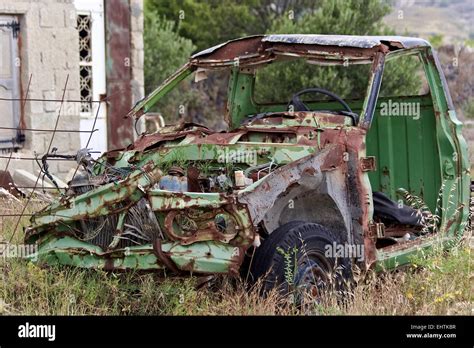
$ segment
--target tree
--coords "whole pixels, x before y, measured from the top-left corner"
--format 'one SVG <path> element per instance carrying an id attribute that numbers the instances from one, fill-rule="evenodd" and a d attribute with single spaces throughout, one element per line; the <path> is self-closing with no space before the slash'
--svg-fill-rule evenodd
<path id="1" fill-rule="evenodd" d="M 286 13 L 278 18 L 269 29 L 267 32 L 276 33 L 326 34 L 365 35 L 380 35 L 387 34 L 391 31 L 382 23 L 382 19 L 386 14 L 390 12 L 390 6 L 386 3 L 379 0 L 333 0 L 329 1 L 321 1 L 319 6 L 314 9 L 306 11 L 302 16 L 293 18 Z"/>
<path id="2" fill-rule="evenodd" d="M 144 48 L 145 52 L 144 63 L 145 77 L 146 93 L 150 92 L 154 89 L 170 75 L 188 60 L 195 47 L 191 40 L 180 36 L 175 30 L 176 25 L 173 21 L 167 20 L 159 16 L 156 12 L 150 11 L 145 12 L 144 35 Z"/>
<path id="3" fill-rule="evenodd" d="M 256 19 L 250 12 L 250 8 L 242 2 L 229 0 L 211 0 L 207 1 L 191 0 L 164 0 L 150 1 L 145 2 L 145 10 L 151 12 L 156 13 L 180 24 L 175 27 L 180 36 L 190 39 L 196 46 L 199 51 L 219 43 L 241 36 L 247 35 L 249 26 L 255 25 Z"/>
<path id="4" fill-rule="evenodd" d="M 314 10 L 319 2 L 312 0 L 295 0 L 291 1 L 285 0 L 146 0 L 145 5 L 145 11 L 153 11 L 161 16 L 180 24 L 175 28 L 180 35 L 189 39 L 201 50 L 226 41 L 244 36 L 265 33 L 275 20 L 291 11 L 292 16 L 299 17 L 305 12 Z"/>
<path id="5" fill-rule="evenodd" d="M 144 60 L 145 82 L 145 92 L 148 94 L 161 84 L 170 75 L 188 60 L 195 47 L 191 40 L 182 37 L 175 31 L 175 23 L 161 17 L 153 11 L 145 11 L 144 30 L 144 45 L 145 55 Z M 158 103 L 155 109 L 172 119 L 177 118 L 180 105 L 185 105 L 194 98 L 194 93 L 191 87 L 190 83 L 182 83 L 179 87 Z"/>
<path id="6" fill-rule="evenodd" d="M 381 0 L 330 0 L 319 1 L 309 0 L 206 0 L 146 0 L 145 5 L 146 20 L 145 27 L 145 68 L 147 91 L 154 87 L 179 66 L 195 49 L 200 50 L 231 39 L 249 35 L 265 33 L 338 34 L 365 35 L 389 35 L 394 33 L 382 23 L 382 18 L 391 11 L 388 3 Z M 309 66 L 306 62 L 296 61 L 287 66 L 272 64 L 257 75 L 257 85 L 265 86 L 256 90 L 256 99 L 288 101 L 292 94 L 304 88 L 313 87 L 322 87 L 346 97 L 354 98 L 362 96 L 366 89 L 369 73 L 369 66 L 333 67 L 323 67 Z M 176 104 L 189 106 L 189 116 L 192 120 L 205 123 L 211 127 L 221 120 L 224 112 L 227 76 L 221 76 L 203 81 L 199 87 L 187 82 L 183 84 L 184 91 L 176 92 L 179 98 L 167 98 L 160 103 L 161 108 L 166 108 L 166 115 L 175 114 Z M 384 81 L 382 86 L 385 94 L 404 92 L 409 93 L 420 88 L 420 83 L 416 73 L 416 62 L 405 60 L 387 67 L 386 72 L 392 76 L 390 81 Z"/>
<path id="7" fill-rule="evenodd" d="M 301 60 L 283 68 L 278 64 L 269 67 L 257 74 L 256 100 L 288 101 L 292 94 L 302 89 L 310 87 L 321 87 L 334 92 L 344 98 L 361 98 L 365 92 L 369 74 L 369 67 L 364 65 L 344 67 L 319 67 L 309 66 L 305 61 Z M 290 16 L 283 16 L 274 22 L 268 33 L 328 34 L 355 35 L 392 35 L 393 31 L 381 23 L 382 17 L 390 11 L 390 7 L 378 0 L 334 0 L 332 1 L 323 1 L 315 11 L 307 12 L 298 19 L 294 19 Z M 390 64 L 384 74 L 393 78 L 392 82 L 388 81 L 383 83 L 385 95 L 400 93 L 400 87 L 407 93 L 417 93 L 421 86 L 420 80 L 416 76 L 417 64 L 412 60 L 402 59 L 396 65 Z M 272 88 L 257 88 L 260 86 L 272 86 Z"/>

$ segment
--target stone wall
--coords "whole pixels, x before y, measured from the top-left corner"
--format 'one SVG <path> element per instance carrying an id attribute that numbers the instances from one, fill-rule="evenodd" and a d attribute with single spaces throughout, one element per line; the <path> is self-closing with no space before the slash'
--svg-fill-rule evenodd
<path id="1" fill-rule="evenodd" d="M 21 85 L 24 94 L 31 75 L 31 82 L 27 97 L 41 99 L 61 99 L 64 86 L 68 76 L 65 99 L 80 100 L 80 93 L 78 35 L 76 27 L 76 11 L 73 0 L 0 0 L 0 15 L 18 15 L 20 24 L 20 37 Z M 144 80 L 143 13 L 143 0 L 129 0 L 131 21 L 130 35 L 131 45 L 130 53 L 132 74 L 131 87 L 133 104 L 144 97 Z M 14 154 L 8 169 L 13 173 L 15 169 L 23 169 L 35 174 L 39 171 L 38 165 L 33 161 L 18 160 L 14 157 L 33 157 L 35 152 L 41 155 L 47 151 L 51 140 L 51 133 L 25 131 L 26 141 L 21 151 Z M 24 119 L 26 128 L 54 129 L 61 102 L 28 101 L 25 105 Z M 58 129 L 67 129 L 80 130 L 80 103 L 63 103 Z M 58 148 L 58 153 L 73 154 L 81 147 L 79 133 L 56 133 L 51 146 Z M 71 168 L 76 166 L 74 162 L 50 161 L 50 172 L 64 178 Z M 5 168 L 7 159 L 0 159 L 0 170 Z"/>
<path id="2" fill-rule="evenodd" d="M 61 0 L 0 0 L 0 14 L 7 15 L 11 14 L 19 16 L 20 28 L 20 55 L 21 85 L 24 95 L 31 75 L 31 82 L 28 94 L 28 98 L 47 99 L 61 99 L 67 78 L 68 80 L 64 99 L 79 100 L 79 71 L 78 34 L 76 28 L 76 15 L 73 1 Z M 37 164 L 32 161 L 15 160 L 16 155 L 20 157 L 31 157 L 34 153 L 43 154 L 47 151 L 51 141 L 51 133 L 25 131 L 26 141 L 22 149 L 14 155 L 9 167 L 11 173 L 15 169 L 24 169 L 35 174 L 39 171 Z M 46 129 L 54 128 L 60 105 L 60 102 L 36 102 L 30 101 L 25 104 L 24 120 L 27 128 Z M 79 133 L 56 133 L 50 148 L 57 147 L 59 153 L 74 153 L 80 146 Z M 79 129 L 79 103 L 64 103 L 62 109 L 58 129 Z M 66 174 L 75 162 L 51 161 L 49 170 L 53 173 Z M 6 159 L 0 159 L 0 169 L 5 169 Z"/>

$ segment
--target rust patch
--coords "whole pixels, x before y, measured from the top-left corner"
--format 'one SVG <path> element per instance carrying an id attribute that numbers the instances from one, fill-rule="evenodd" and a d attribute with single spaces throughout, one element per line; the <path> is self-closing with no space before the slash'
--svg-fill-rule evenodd
<path id="1" fill-rule="evenodd" d="M 240 272 L 240 266 L 243 262 L 247 248 L 248 247 L 239 247 L 238 249 L 238 253 L 236 253 L 232 256 L 231 261 L 229 267 L 229 274 L 236 276 L 239 276 Z M 251 242 L 253 242 L 254 235 Z"/>
<path id="2" fill-rule="evenodd" d="M 237 40 L 229 43 L 225 45 L 221 48 L 211 53 L 201 57 L 200 59 L 205 60 L 225 60 L 234 59 L 234 57 L 247 56 L 250 54 L 254 54 L 259 53 L 263 51 L 262 43 L 261 41 L 262 37 L 256 37 L 252 38 L 245 38 L 241 40 Z"/>
<path id="3" fill-rule="evenodd" d="M 107 62 L 106 66 L 107 84 L 106 84 L 108 100 L 107 105 L 108 115 L 107 138 L 109 150 L 124 147 L 133 141 L 133 129 L 132 120 L 124 118 L 132 106 L 131 73 L 131 68 L 129 64 L 124 64 L 124 59 L 130 56 L 131 49 L 130 38 L 130 10 L 128 0 L 111 0 L 104 3 L 105 7 L 105 16 L 109 19 L 105 22 L 107 39 L 106 44 Z"/>
<path id="4" fill-rule="evenodd" d="M 199 192 L 201 191 L 198 179 L 200 174 L 200 172 L 198 168 L 193 166 L 189 166 L 187 170 L 187 174 L 188 190 L 191 192 Z M 187 201 L 191 200 L 190 196 L 186 196 L 187 200 Z"/>
<path id="5" fill-rule="evenodd" d="M 381 49 L 380 45 L 369 48 L 346 47 L 325 45 L 309 44 L 300 45 L 284 43 L 276 43 L 271 46 L 274 51 L 297 54 L 301 56 L 308 56 L 325 58 L 328 53 L 332 55 L 340 56 L 341 58 L 347 56 L 364 59 L 363 58 L 369 59 L 373 58 Z"/>
<path id="6" fill-rule="evenodd" d="M 239 132 L 228 132 L 216 133 L 210 134 L 205 137 L 196 137 L 192 142 L 192 143 L 199 144 L 215 144 L 219 145 L 228 144 L 234 139 L 240 135 L 244 134 L 246 132 L 241 131 Z"/>
<path id="7" fill-rule="evenodd" d="M 105 271 L 113 271 L 115 267 L 114 266 L 114 259 L 109 257 L 105 259 L 105 263 L 104 268 Z"/>
<path id="8" fill-rule="evenodd" d="M 327 157 L 326 155 L 323 162 L 321 165 L 320 170 L 324 172 L 325 171 L 329 171 L 333 170 L 342 165 L 343 161 L 343 156 L 344 152 L 342 147 L 340 146 L 336 146 Z"/>
<path id="9" fill-rule="evenodd" d="M 14 182 L 12 177 L 9 171 L 6 171 L 0 170 L 0 187 L 5 189 L 7 191 L 14 196 L 18 198 L 26 196 L 17 188 L 17 187 Z"/>
<path id="10" fill-rule="evenodd" d="M 156 239 L 153 243 L 153 251 L 158 260 L 165 266 L 173 272 L 175 273 L 179 273 L 180 272 L 176 265 L 166 253 L 162 251 L 161 245 L 161 241 L 160 239 Z"/>
<path id="11" fill-rule="evenodd" d="M 410 232 L 417 232 L 422 228 L 407 225 L 405 226 L 394 226 L 386 227 L 385 229 L 385 233 L 384 233 L 386 237 L 401 237 Z"/>
<path id="12" fill-rule="evenodd" d="M 364 249 L 365 257 L 364 257 L 366 269 L 370 269 L 375 266 L 376 256 L 376 250 L 377 232 L 377 228 L 376 224 L 371 224 L 365 229 L 364 234 Z"/>
<path id="13" fill-rule="evenodd" d="M 384 249 L 382 250 L 387 252 L 407 249 L 414 246 L 420 245 L 427 240 L 425 239 L 427 238 L 420 237 L 414 240 L 410 240 L 405 242 L 387 246 L 388 247 L 381 248 Z"/>
<path id="14" fill-rule="evenodd" d="M 203 132 L 207 134 L 211 131 L 204 128 L 198 129 L 185 131 L 181 131 L 170 133 L 155 133 L 148 135 L 143 135 L 136 140 L 132 145 L 126 149 L 129 150 L 143 151 L 159 146 L 161 142 L 176 140 L 181 138 L 182 139 L 189 135 L 200 136 Z"/>
<path id="15" fill-rule="evenodd" d="M 374 156 L 367 156 L 369 157 L 364 157 L 360 159 L 361 169 L 364 172 L 371 171 L 375 171 L 376 169 L 376 160 Z"/>

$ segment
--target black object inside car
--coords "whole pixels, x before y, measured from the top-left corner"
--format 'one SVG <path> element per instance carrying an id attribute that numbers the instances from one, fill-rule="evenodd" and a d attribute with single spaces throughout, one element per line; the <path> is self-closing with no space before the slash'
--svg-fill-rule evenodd
<path id="1" fill-rule="evenodd" d="M 374 217 L 378 218 L 386 224 L 398 224 L 416 226 L 422 227 L 421 221 L 422 217 L 415 209 L 405 205 L 399 206 L 398 202 L 392 200 L 385 194 L 381 192 L 373 192 L 374 213 Z"/>

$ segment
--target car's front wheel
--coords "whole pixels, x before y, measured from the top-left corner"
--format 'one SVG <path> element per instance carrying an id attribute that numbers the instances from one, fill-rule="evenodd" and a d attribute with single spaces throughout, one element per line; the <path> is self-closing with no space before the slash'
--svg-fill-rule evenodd
<path id="1" fill-rule="evenodd" d="M 351 277 L 351 263 L 350 258 L 339 255 L 333 250 L 340 242 L 328 229 L 321 225 L 314 223 L 300 222 L 296 221 L 283 225 L 270 234 L 256 251 L 251 265 L 250 272 L 253 282 L 262 277 L 264 293 L 276 287 L 283 294 L 295 293 L 300 296 L 304 291 L 316 298 L 321 297 L 322 293 L 329 290 L 340 292 L 345 289 Z"/>

